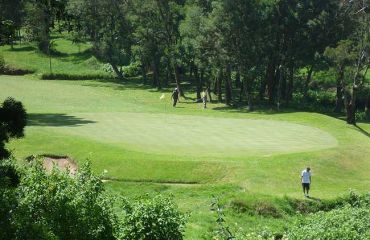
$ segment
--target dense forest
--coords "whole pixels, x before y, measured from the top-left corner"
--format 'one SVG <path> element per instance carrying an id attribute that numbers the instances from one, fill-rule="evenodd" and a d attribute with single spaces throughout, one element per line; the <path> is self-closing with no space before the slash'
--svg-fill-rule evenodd
<path id="1" fill-rule="evenodd" d="M 87 41 L 93 45 L 91 50 L 98 59 L 109 64 L 112 72 L 118 78 L 122 80 L 130 75 L 141 75 L 143 82 L 159 89 L 175 82 L 182 96 L 186 97 L 182 82 L 188 82 L 196 91 L 198 100 L 203 89 L 208 89 L 218 99 L 210 99 L 224 102 L 231 106 L 247 106 L 249 110 L 254 110 L 254 106 L 269 105 L 278 109 L 294 104 L 306 108 L 314 103 L 313 110 L 323 109 L 338 113 L 346 113 L 347 123 L 355 124 L 357 118 L 366 119 L 369 115 L 369 99 L 370 93 L 368 72 L 369 64 L 369 40 L 370 18 L 369 1 L 361 0 L 339 0 L 317 1 L 281 0 L 277 1 L 265 0 L 167 0 L 0 0 L 0 39 L 2 43 L 12 44 L 16 41 L 36 41 L 40 50 L 46 54 L 57 54 L 53 48 L 52 33 L 57 32 L 67 32 L 76 44 Z M 123 70 L 123 66 L 131 66 L 128 73 Z"/>

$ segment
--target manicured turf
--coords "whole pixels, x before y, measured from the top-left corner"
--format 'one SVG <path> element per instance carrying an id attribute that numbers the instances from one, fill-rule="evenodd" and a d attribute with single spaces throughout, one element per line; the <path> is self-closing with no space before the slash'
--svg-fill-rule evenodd
<path id="1" fill-rule="evenodd" d="M 159 97 L 162 93 L 139 88 L 140 86 L 89 81 L 47 81 L 37 79 L 31 76 L 21 77 L 1 76 L 0 81 L 3 90 L 0 97 L 13 96 L 24 103 L 30 115 L 26 138 L 10 144 L 16 149 L 15 155 L 22 158 L 35 153 L 54 153 L 67 154 L 81 161 L 89 157 L 93 162 L 95 169 L 99 171 L 108 170 L 108 178 L 140 181 L 205 183 L 220 182 L 236 182 L 245 187 L 261 192 L 288 194 L 296 192 L 296 187 L 291 187 L 301 168 L 308 164 L 313 165 L 315 173 L 323 169 L 317 178 L 321 178 L 332 181 L 338 180 L 335 187 L 328 187 L 323 181 L 323 188 L 333 189 L 324 195 L 336 195 L 335 188 L 345 190 L 351 187 L 363 189 L 368 180 L 361 178 L 370 165 L 366 156 L 369 144 L 367 136 L 342 121 L 318 114 L 302 113 L 262 114 L 236 113 L 218 110 L 219 105 L 210 105 L 209 109 L 204 110 L 191 101 L 179 103 L 179 108 L 171 108 L 169 100 L 160 102 Z M 341 166 L 349 167 L 356 172 L 356 178 L 352 179 L 352 172 L 342 171 Z M 349 177 L 337 180 L 340 172 Z M 349 150 L 357 144 L 362 151 Z M 352 167 L 362 163 L 360 170 Z M 361 155 L 357 159 L 352 156 Z M 357 180 L 359 184 L 353 185 Z"/>
<path id="2" fill-rule="evenodd" d="M 191 212 L 187 232 L 187 239 L 200 239 L 214 224 L 215 218 L 208 209 L 213 195 L 219 196 L 227 203 L 236 199 L 252 201 L 269 201 L 284 195 L 302 198 L 298 173 L 309 164 L 313 170 L 313 196 L 320 198 L 332 198 L 345 193 L 351 188 L 364 192 L 369 190 L 370 154 L 370 124 L 363 123 L 356 127 L 347 125 L 344 121 L 320 114 L 300 112 L 285 112 L 277 113 L 273 111 L 249 113 L 242 109 L 230 109 L 221 104 L 210 104 L 208 109 L 204 110 L 201 105 L 189 100 L 182 100 L 177 109 L 171 107 L 169 90 L 157 91 L 134 81 L 124 83 L 100 81 L 48 81 L 39 79 L 39 74 L 48 72 L 47 58 L 28 47 L 12 51 L 6 46 L 0 48 L 6 59 L 12 66 L 36 69 L 35 75 L 13 77 L 0 75 L 0 102 L 10 95 L 23 102 L 29 114 L 29 122 L 24 139 L 12 141 L 8 146 L 20 161 L 28 155 L 48 153 L 67 155 L 80 162 L 90 159 L 96 172 L 108 171 L 105 177 L 119 181 L 106 182 L 110 192 L 130 197 L 155 193 L 173 194 L 181 209 Z M 103 70 L 90 64 L 90 56 L 73 62 L 78 52 L 77 47 L 62 39 L 57 41 L 58 51 L 68 53 L 53 59 L 55 72 L 83 74 L 89 73 L 104 74 Z M 282 227 L 287 220 L 260 219 L 230 212 L 230 218 L 243 226 L 253 227 L 265 224 Z M 158 99 L 163 93 L 167 96 L 162 102 Z M 192 93 L 186 93 L 190 97 L 194 97 Z"/>

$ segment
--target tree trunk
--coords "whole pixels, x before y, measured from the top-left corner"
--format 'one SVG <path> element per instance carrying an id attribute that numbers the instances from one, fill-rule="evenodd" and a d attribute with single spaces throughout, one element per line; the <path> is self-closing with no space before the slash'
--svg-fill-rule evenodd
<path id="1" fill-rule="evenodd" d="M 141 64 L 141 69 L 143 81 L 144 84 L 147 84 L 147 78 L 146 67 L 144 63 Z"/>
<path id="2" fill-rule="evenodd" d="M 221 68 L 219 71 L 219 73 L 217 79 L 217 91 L 218 101 L 221 102 L 222 102 L 222 84 L 223 72 Z"/>
<path id="3" fill-rule="evenodd" d="M 248 79 L 247 75 L 244 76 L 243 91 L 246 96 L 247 96 L 248 108 L 249 111 L 253 111 L 253 101 L 252 92 L 251 79 Z"/>
<path id="4" fill-rule="evenodd" d="M 304 98 L 307 103 L 308 97 L 308 95 L 309 85 L 311 81 L 313 70 L 313 66 L 312 64 L 309 68 L 306 79 L 304 85 Z"/>
<path id="5" fill-rule="evenodd" d="M 154 87 L 158 87 L 156 88 L 161 89 L 161 86 L 159 78 L 159 65 L 158 67 L 159 61 L 158 63 L 157 59 L 154 59 L 152 64 L 153 76 L 152 86 Z"/>
<path id="6" fill-rule="evenodd" d="M 123 73 L 119 70 L 117 65 L 114 63 L 110 63 L 112 67 L 112 68 L 116 75 L 119 80 L 123 80 L 124 78 Z"/>
<path id="7" fill-rule="evenodd" d="M 346 119 L 348 124 L 352 124 L 355 125 L 356 123 L 355 112 L 356 108 L 355 110 L 355 104 L 353 100 L 354 99 L 351 99 L 347 107 L 347 119 Z"/>
<path id="8" fill-rule="evenodd" d="M 241 80 L 240 67 L 237 67 L 236 80 L 235 84 L 236 88 L 242 87 L 241 86 Z"/>
<path id="9" fill-rule="evenodd" d="M 267 69 L 266 77 L 267 89 L 269 101 L 270 104 L 274 104 L 275 96 L 274 91 L 275 93 L 275 69 L 276 67 L 274 63 L 273 62 L 269 62 Z"/>
<path id="10" fill-rule="evenodd" d="M 194 66 L 193 70 L 197 85 L 195 86 L 197 86 L 196 97 L 196 102 L 201 101 L 201 82 L 199 74 L 199 71 L 197 66 Z"/>
<path id="11" fill-rule="evenodd" d="M 280 70 L 281 71 L 280 74 L 281 77 L 280 82 L 281 80 L 280 84 L 281 86 L 280 85 L 280 90 L 281 102 L 284 99 L 286 99 L 287 91 L 286 92 L 287 88 L 287 77 L 286 70 L 283 66 Z"/>
<path id="12" fill-rule="evenodd" d="M 239 102 L 241 102 L 243 101 L 243 96 L 245 91 L 244 88 L 245 88 L 244 84 L 245 86 L 244 81 L 244 77 L 240 84 L 239 100 Z"/>
<path id="13" fill-rule="evenodd" d="M 232 101 L 232 94 L 231 77 L 231 67 L 229 64 L 226 69 L 226 73 L 225 90 L 225 96 L 226 104 L 230 106 Z"/>
<path id="14" fill-rule="evenodd" d="M 260 84 L 261 82 L 259 93 L 259 99 L 262 100 L 263 100 L 266 92 L 267 82 L 266 83 L 267 75 L 266 77 L 261 79 Z"/>
<path id="15" fill-rule="evenodd" d="M 343 90 L 344 72 L 344 66 L 342 65 L 341 64 L 338 68 L 338 74 L 336 84 L 336 103 L 335 112 L 337 113 L 341 113 L 343 109 L 344 104 L 343 99 Z"/>
<path id="16" fill-rule="evenodd" d="M 209 95 L 209 101 L 212 102 L 212 97 L 211 84 L 209 80 L 207 82 L 208 93 Z"/>
<path id="17" fill-rule="evenodd" d="M 292 66 L 289 67 L 289 71 L 288 82 L 286 88 L 286 95 L 285 99 L 287 104 L 292 100 L 293 96 L 293 89 L 294 73 L 294 67 Z"/>
<path id="18" fill-rule="evenodd" d="M 183 91 L 182 90 L 180 83 L 181 83 L 180 68 L 180 67 L 175 64 L 174 67 L 175 79 L 177 88 L 180 94 L 180 96 L 184 97 L 185 99 L 185 95 Z"/>

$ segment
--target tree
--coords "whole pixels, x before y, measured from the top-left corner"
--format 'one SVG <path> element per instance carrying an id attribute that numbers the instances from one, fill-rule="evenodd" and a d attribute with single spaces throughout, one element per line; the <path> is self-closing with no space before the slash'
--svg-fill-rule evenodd
<path id="1" fill-rule="evenodd" d="M 50 35 L 52 30 L 55 26 L 56 21 L 64 18 L 65 13 L 65 9 L 67 2 L 66 0 L 26 0 L 25 11 L 26 11 L 25 24 L 28 39 L 37 42 L 39 49 L 43 52 L 47 54 L 51 54 L 51 49 L 50 42 L 51 38 Z"/>
<path id="2" fill-rule="evenodd" d="M 201 92 L 204 85 L 206 84 L 209 89 L 210 85 L 209 81 L 205 82 L 205 74 L 211 70 L 210 66 L 209 57 L 210 52 L 209 51 L 211 41 L 210 36 L 207 31 L 208 29 L 208 16 L 210 12 L 205 8 L 198 2 L 191 2 L 186 5 L 185 10 L 185 18 L 181 23 L 179 27 L 182 41 L 181 43 L 184 49 L 185 53 L 185 57 L 189 63 L 191 70 L 190 76 L 193 73 L 196 81 L 196 86 L 197 100 L 199 101 L 201 98 Z"/>
<path id="3" fill-rule="evenodd" d="M 0 160 L 8 158 L 10 156 L 10 152 L 5 148 L 5 143 L 9 141 L 10 138 L 19 138 L 24 136 L 24 129 L 26 125 L 27 121 L 27 115 L 22 103 L 13 99 L 14 98 L 9 98 L 4 101 L 0 107 Z"/>
<path id="4" fill-rule="evenodd" d="M 93 42 L 93 51 L 97 58 L 110 64 L 114 72 L 119 79 L 124 79 L 122 68 L 121 67 L 128 64 L 130 59 L 132 39 L 131 36 L 132 29 L 131 24 L 127 19 L 127 11 L 128 3 L 124 0 L 108 0 L 110 1 L 98 0 L 93 1 L 85 0 L 74 0 L 69 3 L 68 12 L 77 19 L 75 27 L 75 30 L 88 37 Z"/>
<path id="5" fill-rule="evenodd" d="M 353 34 L 353 40 L 356 46 L 356 54 L 355 63 L 353 67 L 352 78 L 352 82 L 350 88 L 350 94 L 345 98 L 347 118 L 347 123 L 355 125 L 356 123 L 356 107 L 357 93 L 359 89 L 363 84 L 366 78 L 368 70 L 370 66 L 370 14 L 369 1 L 363 0 L 359 0 L 353 1 L 346 2 L 350 13 L 352 17 L 356 23 L 356 28 Z"/>
<path id="6" fill-rule="evenodd" d="M 325 51 L 324 55 L 330 59 L 335 68 L 337 73 L 336 84 L 336 103 L 335 112 L 339 113 L 343 111 L 344 106 L 345 88 L 347 84 L 345 81 L 346 68 L 350 66 L 354 63 L 355 59 L 355 55 L 353 53 L 353 42 L 349 40 L 341 40 L 335 48 L 328 47 Z"/>
<path id="7" fill-rule="evenodd" d="M 0 0 L 0 43 L 5 43 L 10 44 L 13 48 L 13 43 L 16 38 L 17 32 L 22 26 L 24 16 L 24 2 L 21 0 Z"/>
<path id="8" fill-rule="evenodd" d="M 161 66 L 161 59 L 163 58 L 164 54 L 165 45 L 163 41 L 163 26 L 160 20 L 159 12 L 155 11 L 156 2 L 149 0 L 144 1 L 132 1 L 129 6 L 129 19 L 132 23 L 134 28 L 133 33 L 134 42 L 132 48 L 135 57 L 141 61 L 142 74 L 145 80 L 146 74 L 146 68 L 150 68 L 153 72 L 152 77 L 152 86 L 160 89 L 162 87 L 160 70 Z"/>

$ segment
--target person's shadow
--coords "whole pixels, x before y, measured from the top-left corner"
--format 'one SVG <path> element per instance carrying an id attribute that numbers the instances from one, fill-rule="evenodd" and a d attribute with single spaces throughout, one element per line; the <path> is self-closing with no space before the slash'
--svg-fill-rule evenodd
<path id="1" fill-rule="evenodd" d="M 321 199 L 309 196 L 307 198 L 311 200 L 321 202 Z"/>

